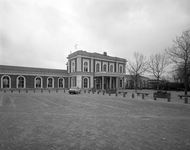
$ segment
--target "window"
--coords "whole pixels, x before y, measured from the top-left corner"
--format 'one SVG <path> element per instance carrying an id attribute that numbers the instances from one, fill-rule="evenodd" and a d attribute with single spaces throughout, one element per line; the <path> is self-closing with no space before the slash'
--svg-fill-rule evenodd
<path id="1" fill-rule="evenodd" d="M 75 86 L 75 77 L 72 77 L 71 82 L 71 86 Z"/>
<path id="2" fill-rule="evenodd" d="M 100 70 L 100 64 L 98 62 L 96 65 L 96 72 L 99 72 Z"/>
<path id="3" fill-rule="evenodd" d="M 119 72 L 122 73 L 123 73 L 123 69 L 121 65 L 119 68 Z"/>
<path id="4" fill-rule="evenodd" d="M 75 72 L 75 63 L 73 61 L 71 67 L 71 72 Z"/>
<path id="5" fill-rule="evenodd" d="M 53 88 L 53 78 L 51 77 L 49 77 L 47 81 L 48 88 Z"/>
<path id="6" fill-rule="evenodd" d="M 88 88 L 88 79 L 86 78 L 84 78 L 83 82 L 83 86 L 84 88 Z"/>
<path id="7" fill-rule="evenodd" d="M 106 71 L 107 71 L 107 67 L 105 63 L 103 66 L 103 70 Z"/>
<path id="8" fill-rule="evenodd" d="M 84 72 L 88 72 L 88 63 L 86 62 L 84 62 Z"/>
<path id="9" fill-rule="evenodd" d="M 64 79 L 63 78 L 59 78 L 58 83 L 58 87 L 60 88 L 64 88 Z"/>
<path id="10" fill-rule="evenodd" d="M 122 87 L 123 87 L 123 83 L 121 78 L 119 81 L 119 86 Z"/>
<path id="11" fill-rule="evenodd" d="M 101 89 L 101 85 L 100 78 L 97 78 L 96 81 L 96 87 L 97 89 Z"/>
<path id="12" fill-rule="evenodd" d="M 20 88 L 24 88 L 25 86 L 25 78 L 23 76 L 19 76 L 17 79 L 17 87 Z"/>
<path id="13" fill-rule="evenodd" d="M 113 65 L 111 65 L 110 68 L 110 72 L 113 72 Z"/>
<path id="14" fill-rule="evenodd" d="M 35 87 L 37 88 L 41 88 L 42 86 L 42 81 L 41 77 L 36 77 L 35 80 Z"/>
<path id="15" fill-rule="evenodd" d="M 2 87 L 5 88 L 10 88 L 10 77 L 8 76 L 4 76 L 2 79 L 2 84 L 3 82 Z"/>

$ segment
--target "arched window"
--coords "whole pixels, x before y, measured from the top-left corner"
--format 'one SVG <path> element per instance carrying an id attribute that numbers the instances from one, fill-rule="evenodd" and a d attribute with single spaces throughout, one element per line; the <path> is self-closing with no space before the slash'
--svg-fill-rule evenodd
<path id="1" fill-rule="evenodd" d="M 64 88 L 64 79 L 63 78 L 59 78 L 58 81 L 58 87 L 60 88 Z"/>
<path id="2" fill-rule="evenodd" d="M 121 87 L 123 87 L 123 82 L 121 78 L 119 81 L 120 88 Z"/>
<path id="3" fill-rule="evenodd" d="M 84 62 L 84 72 L 88 72 L 88 63 L 86 62 Z"/>
<path id="4" fill-rule="evenodd" d="M 99 72 L 100 70 L 100 64 L 98 62 L 96 65 L 96 72 Z"/>
<path id="5" fill-rule="evenodd" d="M 71 72 L 75 72 L 75 63 L 73 62 L 72 61 Z"/>
<path id="6" fill-rule="evenodd" d="M 35 88 L 42 88 L 42 78 L 40 77 L 36 77 L 35 80 Z"/>
<path id="7" fill-rule="evenodd" d="M 17 88 L 25 88 L 25 78 L 23 76 L 19 76 L 18 78 L 17 76 Z"/>
<path id="8" fill-rule="evenodd" d="M 84 88 L 88 88 L 88 78 L 84 78 L 83 82 L 83 86 Z"/>
<path id="9" fill-rule="evenodd" d="M 107 71 L 107 67 L 105 63 L 103 66 L 103 70 L 106 71 Z"/>
<path id="10" fill-rule="evenodd" d="M 101 89 L 101 79 L 100 78 L 96 78 L 95 81 L 95 88 L 97 89 Z"/>
<path id="11" fill-rule="evenodd" d="M 71 80 L 71 86 L 75 86 L 75 77 L 72 77 Z"/>
<path id="12" fill-rule="evenodd" d="M 123 74 L 123 69 L 121 65 L 119 68 L 121 74 L 122 72 Z"/>
<path id="13" fill-rule="evenodd" d="M 11 78 L 8 76 L 4 76 L 1 78 L 2 88 L 11 88 Z"/>
<path id="14" fill-rule="evenodd" d="M 54 86 L 54 81 L 52 77 L 48 77 L 47 82 L 48 89 L 49 88 L 53 88 Z"/>
<path id="15" fill-rule="evenodd" d="M 113 65 L 111 65 L 110 68 L 110 72 L 113 72 Z"/>

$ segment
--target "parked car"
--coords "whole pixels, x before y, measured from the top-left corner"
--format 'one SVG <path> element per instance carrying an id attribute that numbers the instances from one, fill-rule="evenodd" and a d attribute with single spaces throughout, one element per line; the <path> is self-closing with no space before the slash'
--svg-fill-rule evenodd
<path id="1" fill-rule="evenodd" d="M 78 87 L 72 87 L 69 89 L 69 93 L 72 94 L 77 94 L 81 93 L 81 89 Z"/>

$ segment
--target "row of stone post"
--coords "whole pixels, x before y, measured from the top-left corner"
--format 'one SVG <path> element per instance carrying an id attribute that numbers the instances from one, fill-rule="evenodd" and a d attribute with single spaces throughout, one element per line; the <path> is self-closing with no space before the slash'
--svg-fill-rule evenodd
<path id="1" fill-rule="evenodd" d="M 168 96 L 167 101 L 170 102 L 171 102 L 171 98 L 172 97 Z M 183 102 L 188 103 L 188 99 L 189 98 L 185 97 L 185 101 Z M 123 92 L 123 97 L 125 97 L 127 93 L 125 92 Z M 145 94 L 142 94 L 142 99 L 146 98 L 145 97 Z M 157 100 L 157 98 L 158 97 L 154 96 L 154 100 Z M 116 98 L 118 95 L 117 91 L 115 94 Z M 133 99 L 135 97 L 133 92 L 132 97 Z M 105 91 L 103 91 L 103 95 L 105 95 Z M 98 95 L 100 91 L 97 91 L 97 93 Z M 111 92 L 110 91 L 109 96 L 111 96 Z M 90 90 L 87 92 L 90 93 Z M 92 92 L 93 94 L 95 93 L 93 92 Z M 86 91 L 85 92 L 86 94 Z"/>
<path id="2" fill-rule="evenodd" d="M 26 93 L 28 93 L 28 89 L 26 89 Z M 37 91 L 34 89 L 33 92 L 34 93 Z M 41 93 L 43 93 L 43 89 L 41 89 Z M 56 93 L 58 93 L 58 89 L 56 89 Z M 18 90 L 19 94 L 21 91 L 22 90 Z M 52 90 L 48 90 L 49 94 L 51 91 Z M 6 90 L 4 90 L 4 93 L 6 93 Z M 13 90 L 11 90 L 11 93 L 13 93 Z M 65 89 L 63 90 L 64 92 L 65 94 Z"/>

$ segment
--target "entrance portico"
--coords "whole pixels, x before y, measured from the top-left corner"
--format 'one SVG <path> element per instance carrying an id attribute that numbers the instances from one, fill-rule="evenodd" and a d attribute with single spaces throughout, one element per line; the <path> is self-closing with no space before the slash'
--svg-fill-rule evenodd
<path id="1" fill-rule="evenodd" d="M 94 79 L 94 88 L 97 89 L 105 90 L 108 89 L 114 89 L 123 88 L 124 83 L 124 79 L 123 77 L 109 76 L 95 76 Z M 119 86 L 119 80 L 123 80 L 120 82 L 122 82 L 121 86 L 120 84 Z"/>

